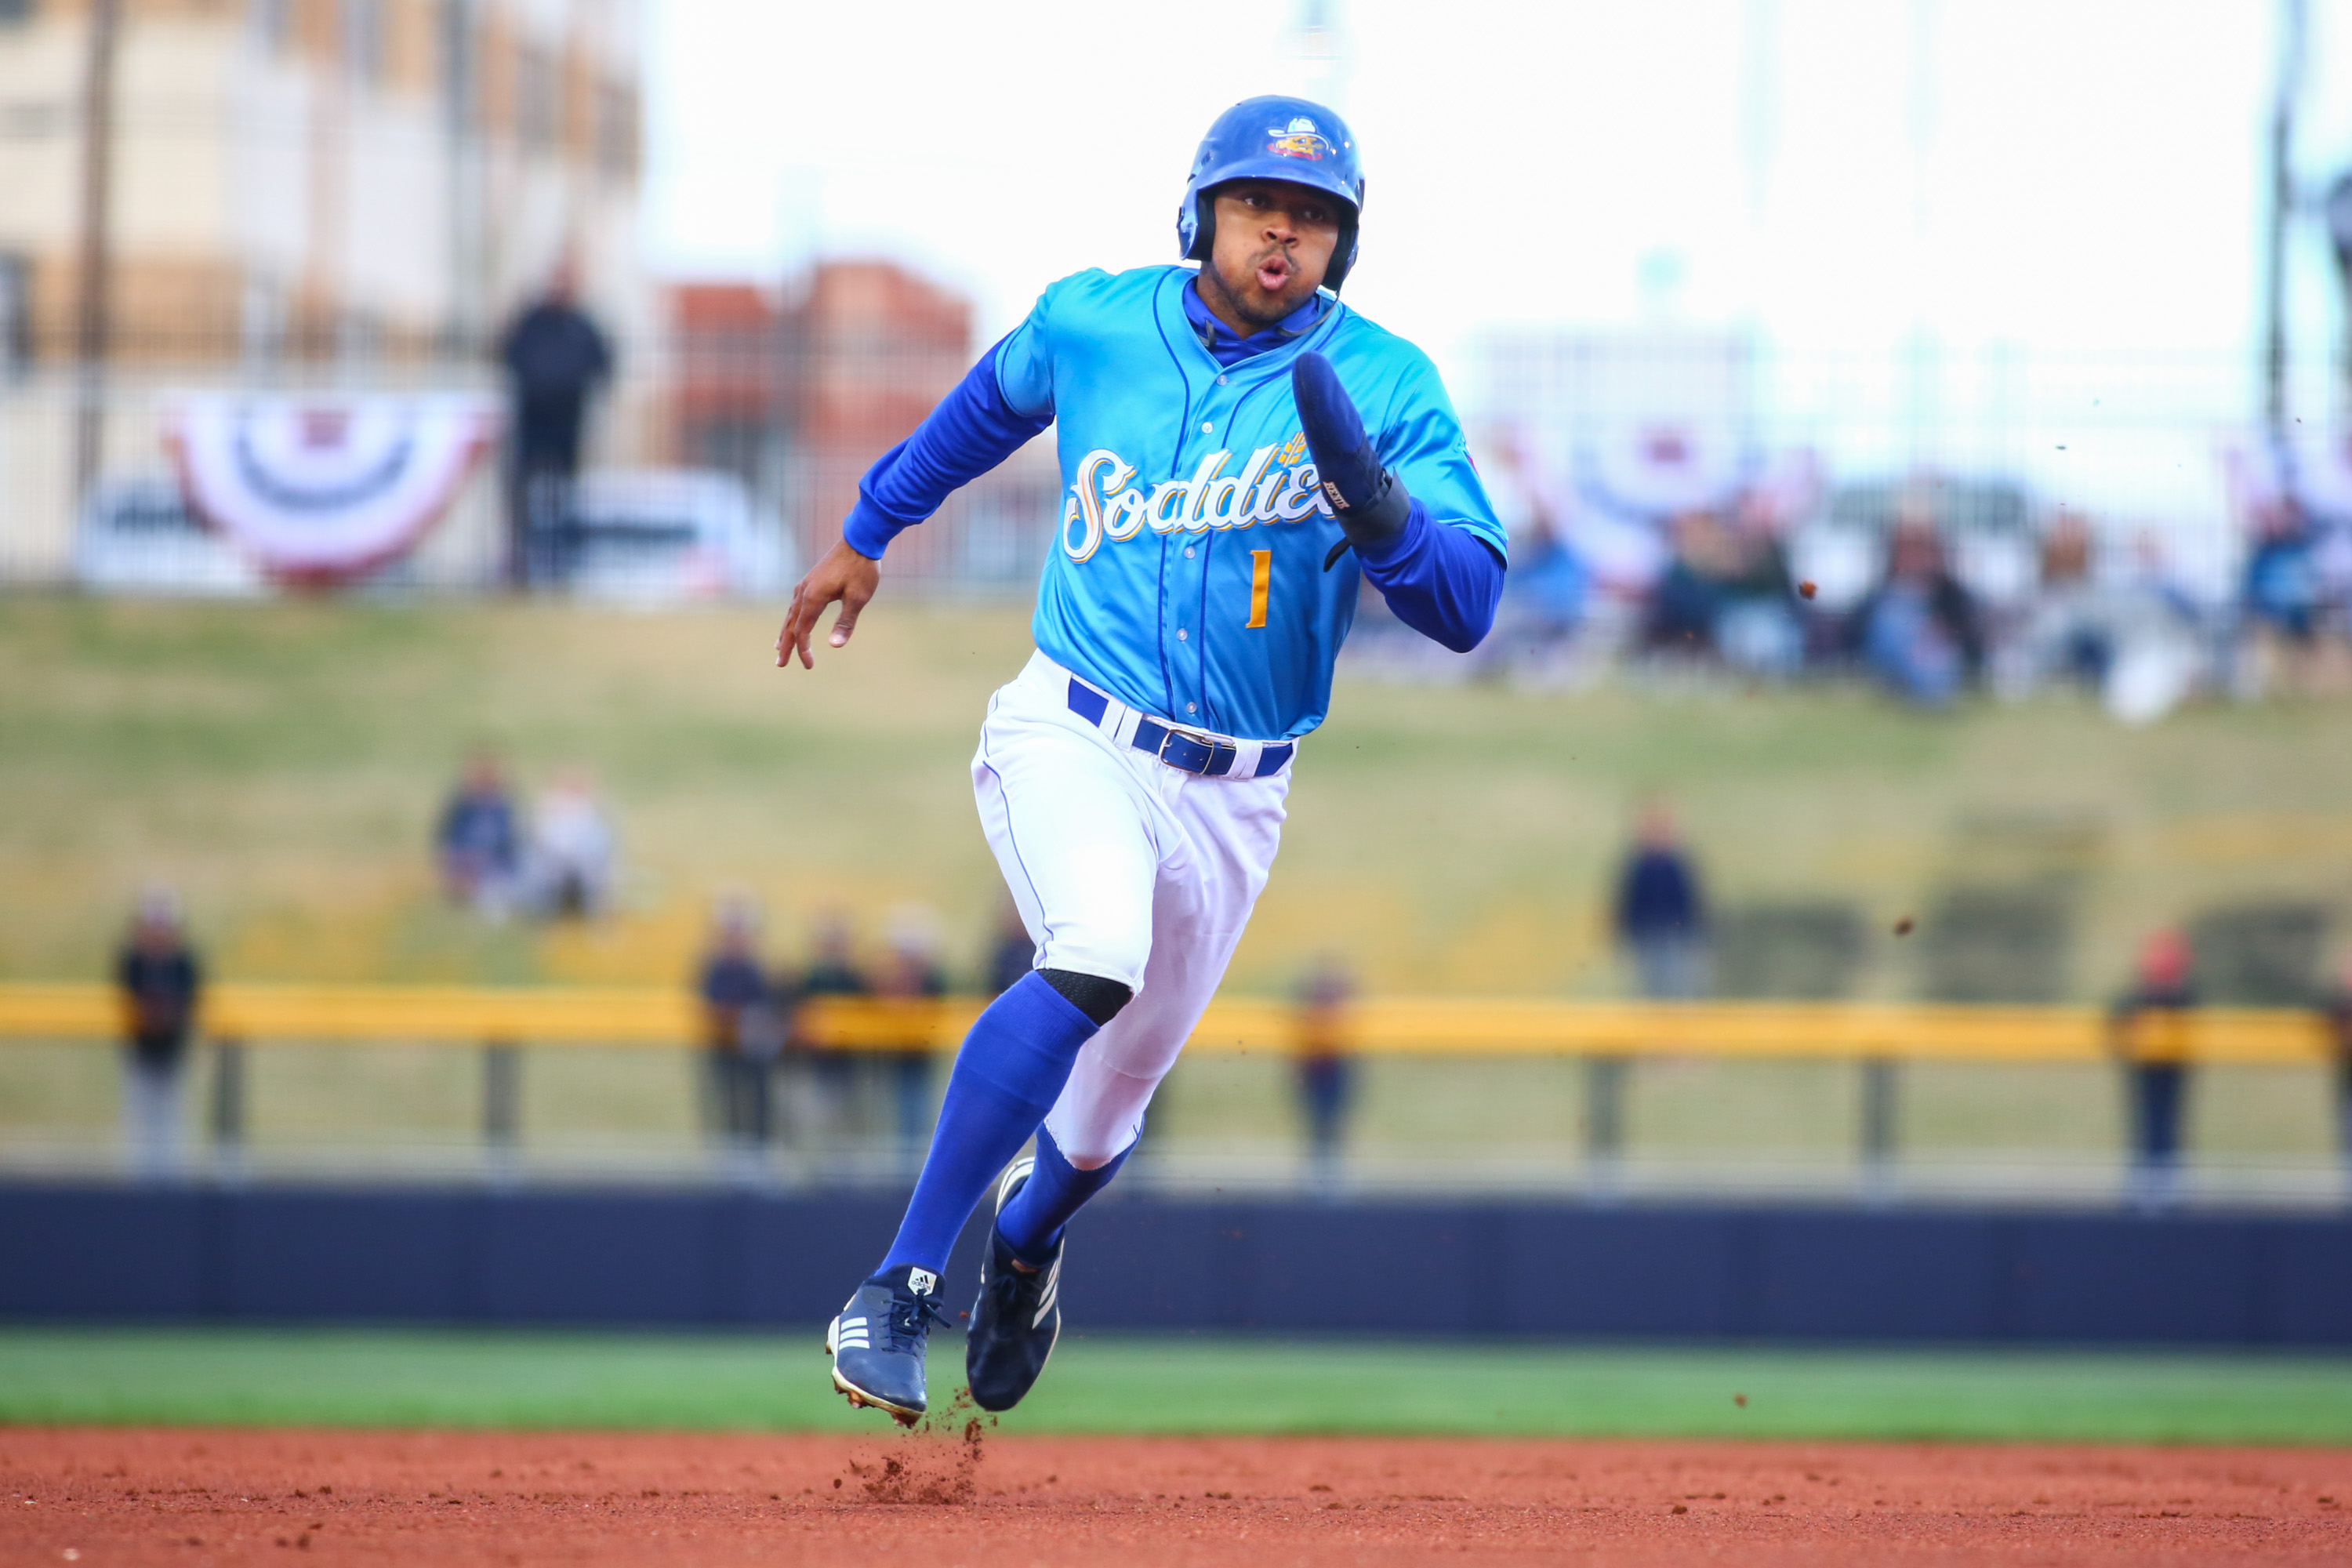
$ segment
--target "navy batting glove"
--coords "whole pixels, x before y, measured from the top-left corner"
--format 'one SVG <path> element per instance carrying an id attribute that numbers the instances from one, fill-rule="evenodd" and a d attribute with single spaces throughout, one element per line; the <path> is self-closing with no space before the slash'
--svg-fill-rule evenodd
<path id="1" fill-rule="evenodd" d="M 1326 557 L 1327 572 L 1352 543 L 1360 553 L 1384 546 L 1403 534 L 1412 501 L 1402 484 L 1380 464 L 1357 410 L 1326 356 L 1310 351 L 1300 354 L 1292 372 L 1294 396 L 1325 498 L 1346 536 Z"/>

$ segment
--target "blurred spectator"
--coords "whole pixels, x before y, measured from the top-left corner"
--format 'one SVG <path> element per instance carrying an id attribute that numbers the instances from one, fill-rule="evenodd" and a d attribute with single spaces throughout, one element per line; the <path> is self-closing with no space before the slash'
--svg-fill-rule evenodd
<path id="1" fill-rule="evenodd" d="M 2079 513 L 2062 510 L 2041 542 L 2038 590 L 2025 634 L 2031 658 L 2030 675 L 2036 679 L 2071 680 L 2095 691 L 2102 687 L 2114 654 L 2112 629 L 2094 575 L 2093 534 Z"/>
<path id="2" fill-rule="evenodd" d="M 1512 565 L 1495 630 L 1482 647 L 1482 661 L 1490 668 L 1540 666 L 1565 651 L 1583 620 L 1591 584 L 1590 573 L 1569 542 L 1562 507 L 1516 432 L 1499 431 L 1490 446 L 1493 460 L 1484 477 L 1488 496 L 1507 534 Z"/>
<path id="3" fill-rule="evenodd" d="M 835 910 L 821 912 L 813 930 L 811 962 L 802 974 L 798 999 L 803 1001 L 829 996 L 861 996 L 872 994 L 873 986 L 855 960 L 852 931 L 846 918 Z M 828 1134 L 838 1131 L 854 1099 L 859 1077 L 860 1054 L 808 1039 L 796 1025 L 793 1033 L 794 1052 L 807 1063 L 809 1085 L 814 1103 L 810 1120 L 821 1125 Z"/>
<path id="4" fill-rule="evenodd" d="M 748 1170 L 754 1169 L 772 1131 L 772 1073 L 782 1044 L 782 1026 L 773 984 L 760 967 L 756 948 L 759 928 L 758 910 L 746 898 L 722 899 L 715 912 L 711 948 L 702 966 L 697 990 L 703 1008 L 712 1128 L 727 1154 Z"/>
<path id="5" fill-rule="evenodd" d="M 2130 1195 L 2143 1208 L 2157 1210 L 2170 1206 L 2179 1197 L 2181 1132 L 2190 1044 L 2191 1013 L 2197 1005 L 2189 942 L 2179 931 L 2167 929 L 2151 935 L 2142 949 L 2136 984 L 2118 1000 L 2110 1015 L 2110 1047 L 2125 1068 L 2129 1101 L 2132 1156 Z"/>
<path id="6" fill-rule="evenodd" d="M 2203 659 L 2197 607 L 2171 575 L 2162 539 L 2147 530 L 2136 536 L 2129 569 L 2120 573 L 2099 571 L 2093 532 L 2080 514 L 2062 512 L 2042 542 L 2038 593 L 2028 609 L 2013 658 L 2004 656 L 2003 689 L 2014 694 L 2046 680 L 2074 681 L 2098 695 L 2114 717 L 2126 722 L 2148 722 L 2172 710 L 2196 684 Z"/>
<path id="7" fill-rule="evenodd" d="M 170 890 L 155 887 L 143 894 L 115 969 L 126 1025 L 124 1115 L 126 1139 L 135 1171 L 150 1179 L 181 1174 L 186 1166 L 184 1108 L 186 1059 L 201 997 L 202 967 L 187 942 L 178 901 Z"/>
<path id="8" fill-rule="evenodd" d="M 596 797 L 593 781 L 584 770 L 572 768 L 560 773 L 537 804 L 530 828 L 530 848 L 527 874 L 533 909 L 549 917 L 587 919 L 603 913 L 609 900 L 616 855 L 616 842 Z"/>
<path id="9" fill-rule="evenodd" d="M 2147 722 L 2163 716 L 2188 696 L 2209 672 L 2206 626 L 2196 602 L 2174 575 L 2162 536 L 2145 528 L 2135 536 L 2130 571 L 2110 590 L 2111 657 L 2102 692 L 2110 715 L 2126 723 Z"/>
<path id="10" fill-rule="evenodd" d="M 1802 630 L 1791 607 L 1793 587 L 1776 520 L 1761 497 L 1741 497 L 1730 523 L 1716 510 L 1696 510 L 1678 516 L 1671 526 L 1674 559 L 1653 593 L 1643 629 L 1643 644 L 1651 649 L 1717 658 L 1734 668 L 1759 674 L 1787 674 L 1798 668 L 1803 650 Z"/>
<path id="11" fill-rule="evenodd" d="M 572 497 L 579 464 L 585 412 L 591 394 L 614 371 L 611 353 L 604 335 L 577 302 L 577 266 L 568 257 L 557 266 L 543 296 L 511 324 L 499 347 L 510 394 L 508 582 L 512 588 L 560 584 L 568 579 L 574 550 Z"/>
<path id="12" fill-rule="evenodd" d="M 1860 652 L 1868 667 L 1896 693 L 1925 706 L 1944 706 L 1979 673 L 1985 652 L 1981 619 L 1972 595 L 1948 570 L 1942 547 L 1931 525 L 1916 519 L 1898 521 L 1890 542 L 1888 576 L 1856 610 L 1852 623 L 1860 636 Z"/>
<path id="13" fill-rule="evenodd" d="M 436 856 L 445 893 L 449 900 L 493 915 L 504 912 L 514 894 L 520 858 L 516 813 L 497 758 L 485 751 L 469 757 L 458 784 L 444 806 L 436 833 Z"/>
<path id="14" fill-rule="evenodd" d="M 1643 646 L 1654 651 L 1698 656 L 1714 653 L 1717 619 L 1726 603 L 1726 582 L 1737 570 L 1737 552 L 1730 535 L 1714 512 L 1700 510 L 1676 516 L 1669 528 L 1673 553 L 1666 572 L 1653 589 L 1643 629 Z"/>
<path id="15" fill-rule="evenodd" d="M 929 1030 L 875 1054 L 877 1075 L 887 1083 L 900 1155 L 910 1166 L 919 1161 L 929 1130 L 931 1081 L 935 1054 Z M 904 1000 L 938 998 L 948 994 L 947 978 L 939 960 L 936 921 L 929 910 L 910 905 L 893 913 L 888 929 L 888 955 L 874 984 L 876 995 Z"/>
<path id="16" fill-rule="evenodd" d="M 2242 589 L 2242 633 L 2237 683 L 2242 691 L 2257 695 L 2275 686 L 2315 694 L 2338 694 L 2352 683 L 2346 647 L 2347 599 L 2352 599 L 2352 525 L 2318 516 L 2290 496 L 2256 510 Z"/>
<path id="17" fill-rule="evenodd" d="M 1352 1098 L 1353 1070 L 1349 1008 L 1355 995 L 1355 984 L 1347 964 L 1335 954 L 1318 956 L 1299 989 L 1295 1039 L 1296 1084 L 1307 1128 L 1310 1180 L 1318 1189 L 1328 1194 L 1338 1189 L 1347 1113 Z"/>
<path id="18" fill-rule="evenodd" d="M 1782 534 L 1783 522 L 1771 496 L 1753 489 L 1742 494 L 1735 507 L 1727 544 L 1728 568 L 1719 584 L 1720 604 L 1715 622 L 1715 640 L 1725 661 L 1733 668 L 1759 675 L 1781 676 L 1793 674 L 1802 662 L 1805 633 L 1795 609 L 1795 586 Z"/>
<path id="19" fill-rule="evenodd" d="M 2317 631 L 2322 598 L 2316 558 L 2319 532 L 2302 506 L 2288 499 L 2259 514 L 2244 565 L 2242 593 L 2244 612 L 2254 627 L 2268 630 L 2299 649 L 2309 645 Z"/>
<path id="20" fill-rule="evenodd" d="M 1016 907 L 1009 897 L 999 901 L 996 921 L 996 930 L 991 944 L 985 988 L 987 994 L 992 997 L 1009 989 L 1034 967 L 1036 949 Z"/>
<path id="21" fill-rule="evenodd" d="M 1619 940 L 1634 959 L 1643 995 L 1654 1000 L 1685 1000 L 1698 995 L 1704 988 L 1706 912 L 1696 873 L 1680 842 L 1672 812 L 1662 802 L 1652 802 L 1643 807 L 1637 825 L 1636 844 L 1621 874 L 1614 910 L 1614 928 Z"/>
<path id="22" fill-rule="evenodd" d="M 2347 1179 L 2352 1181 L 2352 953 L 2346 954 L 2333 994 L 2328 998 L 2326 1016 L 2333 1055 L 2336 1129 Z"/>

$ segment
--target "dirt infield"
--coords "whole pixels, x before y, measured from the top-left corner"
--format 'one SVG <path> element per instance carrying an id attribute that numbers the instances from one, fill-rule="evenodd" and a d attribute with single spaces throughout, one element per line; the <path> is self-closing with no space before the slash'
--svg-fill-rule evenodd
<path id="1" fill-rule="evenodd" d="M 1159 1564 L 1569 1562 L 1602 1564 L 2327 1563 L 2352 1562 L 2352 1452 L 2326 1450 L 1307 1438 L 1028 1438 L 975 1427 L 867 1437 L 406 1432 L 0 1428 L 0 1563 L 112 1565 L 415 1562 L 438 1564 L 830 1563 L 1152 1568 Z"/>

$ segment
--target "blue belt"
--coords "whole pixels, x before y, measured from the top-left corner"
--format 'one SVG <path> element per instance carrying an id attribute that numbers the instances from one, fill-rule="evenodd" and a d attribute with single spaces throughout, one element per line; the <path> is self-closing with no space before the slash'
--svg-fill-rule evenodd
<path id="1" fill-rule="evenodd" d="M 1165 764 L 1199 776 L 1222 776 L 1229 774 L 1240 754 L 1240 748 L 1231 742 L 1172 728 L 1140 714 L 1129 743 Z M 1109 709 L 1110 698 L 1073 677 L 1067 687 L 1068 710 L 1099 729 Z M 1274 774 L 1290 761 L 1296 748 L 1291 742 L 1265 745 L 1261 751 L 1253 777 Z"/>

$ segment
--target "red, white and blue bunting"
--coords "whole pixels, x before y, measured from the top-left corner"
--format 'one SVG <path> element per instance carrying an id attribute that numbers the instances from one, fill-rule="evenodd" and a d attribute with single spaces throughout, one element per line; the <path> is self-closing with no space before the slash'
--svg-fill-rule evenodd
<path id="1" fill-rule="evenodd" d="M 329 587 L 362 576 L 412 550 L 444 515 L 499 431 L 498 406 L 486 397 L 460 394 L 247 395 L 226 394 L 192 395 L 178 405 L 167 423 L 166 437 L 188 508 L 282 584 Z"/>

